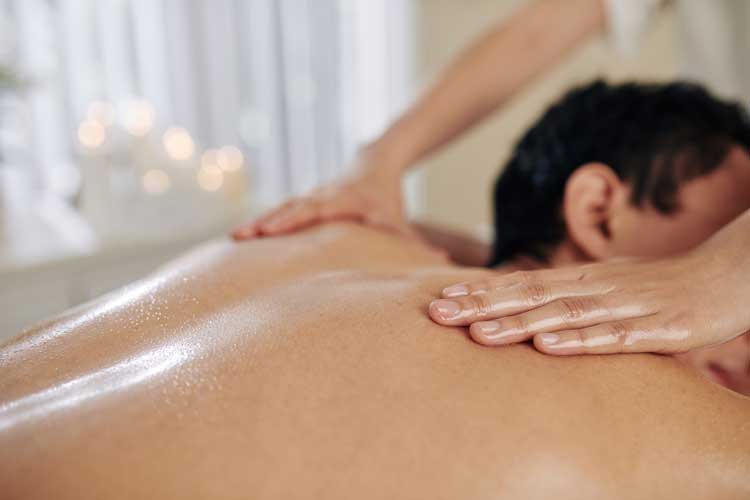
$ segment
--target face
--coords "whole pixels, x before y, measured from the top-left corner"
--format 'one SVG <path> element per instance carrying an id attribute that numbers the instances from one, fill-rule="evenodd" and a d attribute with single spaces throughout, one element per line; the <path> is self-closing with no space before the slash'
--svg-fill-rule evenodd
<path id="1" fill-rule="evenodd" d="M 621 256 L 650 257 L 663 257 L 686 251 L 701 243 L 738 216 L 750 208 L 750 157 L 747 151 L 735 146 L 728 154 L 723 163 L 710 174 L 685 183 L 678 192 L 679 207 L 674 213 L 664 214 L 648 206 L 636 207 L 629 202 L 630 189 L 623 189 L 618 193 L 609 221 L 612 238 L 612 253 Z"/>
<path id="2" fill-rule="evenodd" d="M 728 155 L 723 164 L 709 175 L 701 177 L 685 184 L 679 192 L 680 209 L 676 213 L 665 215 L 651 209 L 640 209 L 627 204 L 627 194 L 623 194 L 624 202 L 612 217 L 612 234 L 617 246 L 616 253 L 623 256 L 638 256 L 659 257 L 686 251 L 702 242 L 746 210 L 750 209 L 750 157 L 747 151 L 735 147 Z M 742 394 L 750 395 L 750 332 L 719 346 L 692 351 L 677 357 L 718 383 Z"/>

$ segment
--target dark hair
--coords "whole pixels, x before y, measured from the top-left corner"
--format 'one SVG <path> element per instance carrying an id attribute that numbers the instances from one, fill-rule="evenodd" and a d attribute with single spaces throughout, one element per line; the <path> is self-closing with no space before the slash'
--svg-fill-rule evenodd
<path id="1" fill-rule="evenodd" d="M 646 202 L 665 214 L 677 210 L 676 195 L 679 184 L 708 173 L 720 165 L 733 144 L 750 148 L 750 120 L 741 105 L 716 99 L 702 87 L 693 83 L 647 84 L 630 83 L 613 85 L 599 80 L 569 92 L 548 110 L 521 138 L 496 182 L 494 190 L 495 241 L 491 267 L 520 254 L 546 260 L 549 251 L 565 238 L 566 229 L 560 212 L 566 181 L 577 168 L 589 162 L 601 162 L 611 167 L 618 176 L 632 186 L 632 204 L 639 206 Z"/>

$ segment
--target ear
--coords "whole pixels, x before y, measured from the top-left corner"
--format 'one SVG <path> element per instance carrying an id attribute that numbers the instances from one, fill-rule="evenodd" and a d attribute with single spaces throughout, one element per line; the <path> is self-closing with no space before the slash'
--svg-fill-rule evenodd
<path id="1" fill-rule="evenodd" d="M 616 194 L 619 190 L 624 189 L 624 184 L 610 167 L 601 163 L 588 163 L 576 169 L 566 183 L 563 202 L 563 211 L 568 235 L 572 243 L 584 254 L 593 260 L 600 260 L 608 258 L 614 255 L 610 225 Z"/>

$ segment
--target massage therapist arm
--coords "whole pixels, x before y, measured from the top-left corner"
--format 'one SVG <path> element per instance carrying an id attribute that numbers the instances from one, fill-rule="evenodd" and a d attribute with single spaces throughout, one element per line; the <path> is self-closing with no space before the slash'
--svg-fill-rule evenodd
<path id="1" fill-rule="evenodd" d="M 750 210 L 746 212 L 700 246 L 685 255 L 667 260 L 606 262 L 583 266 L 499 275 L 495 278 L 452 285 L 442 291 L 443 299 L 434 301 L 428 310 L 432 319 L 440 324 L 470 326 L 471 336 L 478 342 L 488 345 L 503 345 L 532 339 L 536 348 L 543 352 L 556 355 L 637 352 L 677 353 L 727 342 L 750 330 Z"/>
<path id="2" fill-rule="evenodd" d="M 257 219 L 238 227 L 233 233 L 234 239 L 243 240 L 259 236 L 288 233 L 320 222 L 338 219 L 350 219 L 390 229 L 405 234 L 416 234 L 404 218 L 401 185 L 402 176 L 408 168 L 442 147 L 476 124 L 504 103 L 530 81 L 553 65 L 583 40 L 605 27 L 603 0 L 537 0 L 522 8 L 468 48 L 448 69 L 439 81 L 376 140 L 362 149 L 346 177 L 332 184 L 324 186 L 303 197 L 293 199 Z"/>

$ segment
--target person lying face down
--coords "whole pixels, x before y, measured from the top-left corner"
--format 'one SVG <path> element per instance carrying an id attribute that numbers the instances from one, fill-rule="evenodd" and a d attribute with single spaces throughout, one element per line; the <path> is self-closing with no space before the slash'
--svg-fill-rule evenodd
<path id="1" fill-rule="evenodd" d="M 680 253 L 693 248 L 750 207 L 750 120 L 740 105 L 719 100 L 698 85 L 681 82 L 666 84 L 609 84 L 599 80 L 571 91 L 555 104 L 523 135 L 494 186 L 494 211 L 495 237 L 489 266 L 509 265 L 523 268 L 554 267 L 618 257 L 661 257 Z M 750 394 L 750 335 L 746 334 L 720 346 L 693 351 L 677 356 L 721 384 L 742 394 Z M 492 332 L 474 333 L 475 340 L 488 345 L 499 343 Z"/>

